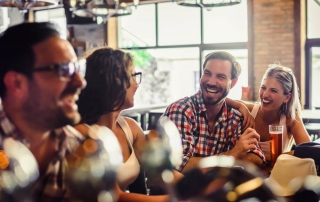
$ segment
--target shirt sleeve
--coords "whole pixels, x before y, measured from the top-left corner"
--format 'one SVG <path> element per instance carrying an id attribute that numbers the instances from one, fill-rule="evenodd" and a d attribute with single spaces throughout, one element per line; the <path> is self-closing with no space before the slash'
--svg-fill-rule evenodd
<path id="1" fill-rule="evenodd" d="M 184 102 L 179 101 L 177 102 L 172 104 L 168 107 L 163 115 L 168 117 L 168 118 L 174 122 L 178 129 L 179 130 L 183 148 L 182 161 L 180 165 L 175 165 L 177 170 L 181 172 L 185 166 L 189 159 L 194 154 L 195 140 L 192 132 L 194 123 L 194 116 L 193 112 L 190 107 Z"/>
<path id="2" fill-rule="evenodd" d="M 233 136 L 233 141 L 234 145 L 235 145 L 237 141 L 242 134 L 242 120 L 243 120 L 241 117 L 240 121 L 238 121 L 235 133 L 236 135 Z M 264 154 L 259 145 L 258 144 L 257 149 L 252 149 L 248 150 L 247 154 L 248 153 L 253 153 L 257 155 L 262 159 L 265 164 L 266 162 L 266 160 Z"/>

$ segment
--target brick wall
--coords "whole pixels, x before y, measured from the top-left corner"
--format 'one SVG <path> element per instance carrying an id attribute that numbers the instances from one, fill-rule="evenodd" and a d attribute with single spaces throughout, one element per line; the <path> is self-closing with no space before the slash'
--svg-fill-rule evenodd
<path id="1" fill-rule="evenodd" d="M 252 0 L 252 21 L 253 37 L 252 41 L 253 55 L 253 82 L 254 88 L 252 97 L 255 101 L 258 97 L 259 88 L 262 77 L 269 65 L 279 60 L 282 65 L 295 69 L 295 48 L 294 15 L 294 0 Z"/>

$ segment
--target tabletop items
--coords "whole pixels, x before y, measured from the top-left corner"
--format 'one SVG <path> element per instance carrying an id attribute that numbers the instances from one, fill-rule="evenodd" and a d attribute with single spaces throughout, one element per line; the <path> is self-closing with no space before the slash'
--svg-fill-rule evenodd
<path id="1" fill-rule="evenodd" d="M 179 132 L 173 122 L 166 118 L 162 118 L 159 122 L 156 129 L 149 132 L 149 144 L 142 150 L 142 166 L 153 175 L 160 175 L 170 196 L 170 201 L 210 201 L 214 202 L 235 201 L 285 201 L 285 197 L 289 196 L 291 201 L 298 202 L 307 200 L 311 202 L 320 200 L 320 179 L 317 175 L 317 171 L 320 161 L 318 157 L 320 147 L 318 143 L 305 143 L 297 146 L 294 155 L 283 154 L 279 155 L 269 176 L 263 175 L 260 169 L 251 163 L 239 161 L 230 156 L 211 156 L 202 159 L 197 167 L 187 172 L 183 178 L 172 185 L 173 177 L 171 170 L 181 162 L 182 148 Z M 91 126 L 88 139 L 66 159 L 68 163 L 67 171 L 68 184 L 73 194 L 80 199 L 88 201 L 95 199 L 102 201 L 113 201 L 117 200 L 112 191 L 116 176 L 116 169 L 122 162 L 121 149 L 112 131 L 105 127 L 95 128 Z M 29 159 L 27 164 L 20 157 L 15 155 L 13 148 L 22 150 L 27 148 L 9 140 L 5 144 L 6 156 L 19 167 L 3 175 L 5 171 L 1 170 L 1 187 L 3 191 L 0 195 L 1 200 L 21 201 L 28 200 L 28 192 L 39 174 L 38 168 L 30 152 L 25 152 L 24 159 Z M 6 161 L 0 153 L 0 166 L 5 165 Z M 20 168 L 26 176 L 24 177 L 17 172 Z M 275 131 L 271 128 L 270 133 Z"/>
<path id="2" fill-rule="evenodd" d="M 216 202 L 239 201 L 284 201 L 284 199 L 275 195 L 273 190 L 263 180 L 264 177 L 255 165 L 236 160 L 231 156 L 210 156 L 212 157 L 207 157 L 201 160 L 198 167 L 193 169 L 186 173 L 184 178 L 177 182 L 174 189 L 178 199 L 189 201 L 207 201 Z"/>
<path id="3" fill-rule="evenodd" d="M 94 125 L 90 127 L 88 125 L 88 138 L 70 155 L 66 159 L 68 164 L 67 171 L 67 182 L 71 191 L 73 196 L 77 197 L 77 199 L 87 201 L 94 201 L 98 198 L 106 198 L 101 201 L 116 201 L 117 199 L 113 192 L 115 181 L 116 183 L 116 171 L 123 161 L 121 147 L 114 133 L 108 127 L 101 127 L 97 125 Z"/>

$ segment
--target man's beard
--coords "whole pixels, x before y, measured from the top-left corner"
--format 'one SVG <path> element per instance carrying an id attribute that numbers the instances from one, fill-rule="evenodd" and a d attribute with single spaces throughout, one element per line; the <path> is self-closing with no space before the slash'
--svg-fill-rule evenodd
<path id="1" fill-rule="evenodd" d="M 203 100 L 205 105 L 215 105 L 219 103 L 223 100 L 225 99 L 229 92 L 229 90 L 226 90 L 226 89 L 222 91 L 222 94 L 220 98 L 219 98 L 215 101 L 210 97 L 205 98 L 205 97 L 206 96 L 202 95 L 203 96 Z"/>
<path id="2" fill-rule="evenodd" d="M 29 123 L 31 128 L 32 127 L 41 128 L 47 130 L 53 130 L 68 125 L 73 125 L 79 122 L 80 120 L 80 116 L 79 114 L 75 115 L 72 117 L 68 117 L 66 113 L 65 113 L 63 109 L 57 106 L 57 107 L 53 109 L 49 107 L 44 106 L 43 103 L 38 103 L 34 100 L 28 100 L 27 102 L 23 103 L 22 107 L 24 119 Z"/>

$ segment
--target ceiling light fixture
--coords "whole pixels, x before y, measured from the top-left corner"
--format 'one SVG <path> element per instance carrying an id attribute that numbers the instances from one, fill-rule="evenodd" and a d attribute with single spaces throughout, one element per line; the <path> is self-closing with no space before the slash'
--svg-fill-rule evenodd
<path id="1" fill-rule="evenodd" d="M 76 4 L 72 5 L 70 1 L 70 3 L 73 8 L 72 8 L 74 16 L 75 15 L 81 17 L 89 17 L 87 18 L 101 17 L 103 18 L 105 23 L 110 17 L 117 17 L 121 16 L 130 15 L 132 12 L 131 8 L 129 7 L 124 3 L 119 4 L 118 0 L 111 1 L 107 0 L 106 1 L 100 0 L 92 0 L 90 1 L 84 1 L 76 2 Z"/>
<path id="2" fill-rule="evenodd" d="M 239 4 L 241 3 L 241 0 L 176 0 L 177 4 L 182 6 L 195 7 L 199 7 L 207 9 L 209 11 L 214 7 L 229 6 Z"/>
<path id="3" fill-rule="evenodd" d="M 0 7 L 13 7 L 17 8 L 21 10 L 27 10 L 32 8 L 34 10 L 41 9 L 45 9 L 57 6 L 58 5 L 58 1 L 52 0 L 0 0 Z"/>

